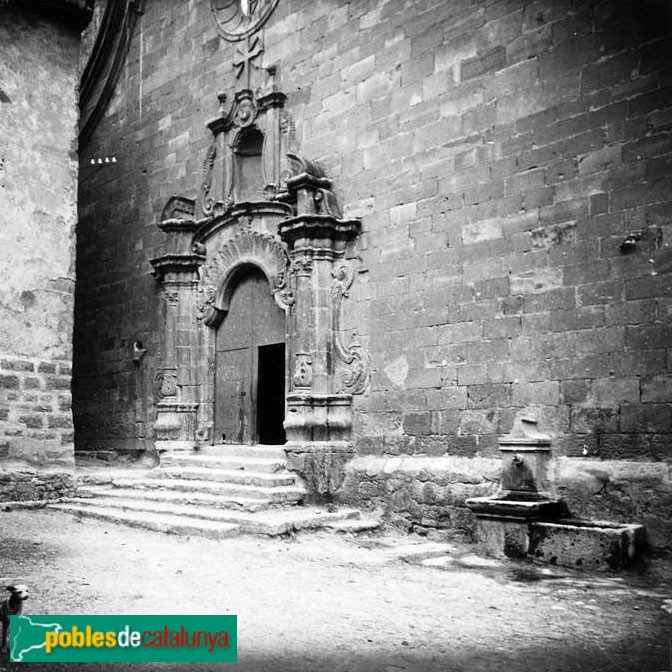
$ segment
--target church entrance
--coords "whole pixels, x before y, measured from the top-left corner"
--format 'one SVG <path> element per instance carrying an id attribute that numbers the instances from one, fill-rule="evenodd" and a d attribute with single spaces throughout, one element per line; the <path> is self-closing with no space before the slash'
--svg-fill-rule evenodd
<path id="1" fill-rule="evenodd" d="M 228 312 L 216 334 L 215 411 L 215 443 L 284 445 L 285 439 L 283 424 L 285 412 L 285 316 L 272 297 L 266 276 L 257 267 L 249 267 L 241 275 L 231 295 Z"/>

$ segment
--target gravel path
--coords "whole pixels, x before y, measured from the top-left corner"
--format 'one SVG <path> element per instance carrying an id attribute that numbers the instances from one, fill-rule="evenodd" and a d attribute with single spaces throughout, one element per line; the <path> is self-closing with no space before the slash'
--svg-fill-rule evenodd
<path id="1" fill-rule="evenodd" d="M 477 557 L 472 546 L 424 541 L 417 537 L 382 535 L 347 537 L 323 533 L 305 533 L 290 539 L 233 538 L 221 542 L 139 531 L 44 510 L 0 512 L 0 576 L 21 578 L 33 591 L 26 613 L 155 614 L 238 614 L 239 663 L 218 666 L 227 670 L 281 672 L 298 670 L 519 672 L 655 672 L 672 669 L 672 616 L 664 608 L 672 596 L 672 573 L 661 563 L 644 575 L 587 575 L 524 564 L 500 563 Z M 6 655 L 0 656 L 0 672 L 56 670 L 193 670 L 216 666 L 179 664 L 50 665 L 10 664 Z"/>

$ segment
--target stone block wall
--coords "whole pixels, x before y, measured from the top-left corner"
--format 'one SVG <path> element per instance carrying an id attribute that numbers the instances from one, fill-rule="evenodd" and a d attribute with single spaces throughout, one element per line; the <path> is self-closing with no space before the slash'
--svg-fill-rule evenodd
<path id="1" fill-rule="evenodd" d="M 0 501 L 43 498 L 65 492 L 71 485 L 74 448 L 70 384 L 71 380 L 77 180 L 77 69 L 79 32 L 65 24 L 24 11 L 20 3 L 2 3 L 0 10 L 0 206 L 1 213 L 0 243 L 3 253 L 0 263 L 0 480 Z"/>
<path id="2" fill-rule="evenodd" d="M 357 277 L 345 305 L 344 328 L 357 330 L 371 353 L 372 377 L 368 392 L 355 398 L 355 446 L 362 458 L 497 458 L 497 437 L 509 431 L 516 413 L 532 412 L 553 436 L 556 453 L 571 460 L 618 464 L 648 463 L 659 492 L 670 493 L 672 449 L 672 361 L 669 354 L 672 275 L 667 246 L 671 243 L 672 165 L 672 20 L 667 2 L 560 1 L 321 0 L 281 0 L 264 27 L 264 65 L 275 64 L 303 154 L 319 161 L 333 180 L 346 215 L 361 218 L 364 232 L 357 245 Z M 171 195 L 196 196 L 209 136 L 204 122 L 216 114 L 216 92 L 239 89 L 233 67 L 236 45 L 218 38 L 206 0 L 166 1 L 146 6 L 110 109 L 83 155 L 77 328 L 77 430 L 83 446 L 143 444 L 151 438 L 153 369 L 157 353 L 158 300 L 148 264 L 163 236 L 154 225 Z M 670 496 L 665 494 L 646 514 L 659 521 L 658 545 L 671 545 Z M 605 498 L 591 516 L 643 516 L 643 502 L 624 510 Z M 418 524 L 424 516 L 399 495 L 394 515 Z M 150 349 L 141 367 L 133 367 L 128 350 L 137 338 Z M 361 503 L 373 501 L 350 475 L 348 496 Z M 115 153 L 117 164 L 88 168 L 91 157 Z M 406 459 L 394 469 L 412 473 Z M 355 461 L 351 474 L 365 473 Z"/>

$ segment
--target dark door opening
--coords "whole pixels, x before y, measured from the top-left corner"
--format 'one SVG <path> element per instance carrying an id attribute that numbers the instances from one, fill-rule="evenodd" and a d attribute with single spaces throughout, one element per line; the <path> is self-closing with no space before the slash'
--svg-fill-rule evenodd
<path id="1" fill-rule="evenodd" d="M 277 343 L 258 347 L 258 376 L 257 399 L 257 426 L 258 440 L 260 444 L 280 445 L 285 443 L 286 438 L 283 424 L 285 412 L 285 343 Z"/>

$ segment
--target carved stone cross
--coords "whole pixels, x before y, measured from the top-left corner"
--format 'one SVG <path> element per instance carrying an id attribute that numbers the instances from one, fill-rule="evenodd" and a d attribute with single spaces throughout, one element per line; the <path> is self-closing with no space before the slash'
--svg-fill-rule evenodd
<path id="1" fill-rule="evenodd" d="M 251 68 L 253 67 L 258 70 L 260 66 L 253 62 L 263 54 L 263 43 L 260 35 L 248 37 L 243 46 L 236 48 L 233 64 L 236 71 L 236 78 L 239 79 L 244 72 L 246 76 L 246 88 L 251 89 Z"/>

